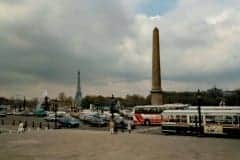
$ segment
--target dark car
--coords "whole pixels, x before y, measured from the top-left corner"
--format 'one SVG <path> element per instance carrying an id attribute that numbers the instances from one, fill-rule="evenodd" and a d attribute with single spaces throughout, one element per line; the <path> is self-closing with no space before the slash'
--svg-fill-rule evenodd
<path id="1" fill-rule="evenodd" d="M 87 121 L 86 122 L 91 125 L 93 126 L 102 127 L 107 126 L 107 121 L 97 115 L 90 115 L 87 117 Z"/>
<path id="2" fill-rule="evenodd" d="M 6 117 L 7 114 L 5 113 L 0 112 L 0 117 Z"/>
<path id="3" fill-rule="evenodd" d="M 60 125 L 60 127 L 74 128 L 78 128 L 81 124 L 81 123 L 78 119 L 71 117 L 64 117 L 62 118 L 58 118 L 57 120 Z"/>
<path id="4" fill-rule="evenodd" d="M 128 123 L 128 119 L 126 119 L 122 117 L 115 117 L 114 119 L 116 127 L 118 128 L 122 128 L 127 129 Z M 135 129 L 136 125 L 135 127 L 134 123 L 131 123 L 131 128 L 134 129 Z"/>

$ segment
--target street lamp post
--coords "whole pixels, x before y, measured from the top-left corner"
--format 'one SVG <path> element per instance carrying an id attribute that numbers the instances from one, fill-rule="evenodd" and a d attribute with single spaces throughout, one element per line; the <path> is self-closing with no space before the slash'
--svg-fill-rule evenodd
<path id="1" fill-rule="evenodd" d="M 57 129 L 57 112 L 58 108 L 57 104 L 54 104 L 54 108 L 55 116 L 54 124 L 54 128 Z"/>
<path id="2" fill-rule="evenodd" d="M 26 99 L 24 95 L 23 106 L 24 112 L 26 109 Z"/>
<path id="3" fill-rule="evenodd" d="M 45 98 L 45 110 L 49 111 L 47 110 L 49 110 L 49 105 L 48 101 L 49 99 L 46 95 Z"/>
<path id="4" fill-rule="evenodd" d="M 201 107 L 202 99 L 199 88 L 197 92 L 197 96 L 198 110 L 198 117 L 199 127 L 198 125 L 199 129 L 198 127 L 199 131 L 199 135 L 203 134 L 202 133 L 202 124 L 201 111 Z"/>
<path id="5" fill-rule="evenodd" d="M 110 111 L 112 115 L 112 120 L 114 117 L 114 109 L 115 101 L 113 93 L 112 95 L 111 102 L 111 106 Z"/>

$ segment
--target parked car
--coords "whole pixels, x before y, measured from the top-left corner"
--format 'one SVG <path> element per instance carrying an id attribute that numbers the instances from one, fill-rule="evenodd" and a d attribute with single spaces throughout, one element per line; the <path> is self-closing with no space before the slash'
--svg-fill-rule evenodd
<path id="1" fill-rule="evenodd" d="M 7 115 L 13 115 L 13 112 L 7 112 Z"/>
<path id="2" fill-rule="evenodd" d="M 97 115 L 89 115 L 85 117 L 85 122 L 93 126 L 102 127 L 106 126 L 107 125 L 107 121 L 103 118 Z"/>
<path id="3" fill-rule="evenodd" d="M 57 120 L 59 123 L 61 127 L 73 128 L 77 128 L 78 127 L 82 124 L 81 123 L 78 119 L 71 117 L 61 117 L 63 118 L 58 118 L 58 120 Z"/>
<path id="4" fill-rule="evenodd" d="M 24 111 L 15 111 L 14 110 L 13 115 L 18 116 L 24 116 Z"/>
<path id="5" fill-rule="evenodd" d="M 29 111 L 24 111 L 23 115 L 26 116 L 34 116 L 34 113 Z"/>
<path id="6" fill-rule="evenodd" d="M 65 117 L 61 115 L 62 116 L 57 115 L 59 116 L 55 117 L 55 114 L 49 114 L 48 116 L 43 119 L 49 122 L 54 122 L 56 118 L 57 120 L 60 119 Z"/>
<path id="7" fill-rule="evenodd" d="M 0 112 L 0 117 L 6 117 L 7 114 L 2 112 Z"/>
<path id="8" fill-rule="evenodd" d="M 55 115 L 50 115 L 46 117 L 43 119 L 49 122 L 54 122 L 55 120 Z"/>
<path id="9" fill-rule="evenodd" d="M 33 112 L 35 116 L 42 117 L 47 116 L 47 112 L 43 109 L 40 109 L 36 110 Z"/>

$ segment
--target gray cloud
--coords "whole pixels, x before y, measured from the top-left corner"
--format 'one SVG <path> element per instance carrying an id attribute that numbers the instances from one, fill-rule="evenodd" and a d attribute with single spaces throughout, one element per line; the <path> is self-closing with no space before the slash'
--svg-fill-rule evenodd
<path id="1" fill-rule="evenodd" d="M 93 2 L 79 1 L 45 1 L 37 2 L 29 0 L 16 3 L 13 2 L 9 3 L 1 2 L 0 5 L 6 8 L 15 5 L 17 10 L 12 14 L 16 16 L 12 22 L 10 17 L 1 17 L 0 21 L 3 26 L 0 31 L 5 34 L 1 39 L 1 54 L 0 71 L 5 74 L 1 80 L 1 85 L 12 85 L 16 84 L 21 85 L 25 80 L 27 84 L 33 85 L 42 81 L 58 83 L 64 85 L 75 83 L 75 72 L 79 69 L 81 69 L 83 81 L 90 84 L 104 83 L 106 79 L 114 79 L 114 75 L 117 75 L 117 63 L 122 55 L 116 49 L 121 40 L 128 32 L 128 27 L 131 20 L 124 9 L 122 3 L 117 1 L 108 1 L 104 2 L 100 1 Z"/>
<path id="2" fill-rule="evenodd" d="M 98 89 L 100 94 L 109 94 L 113 92 L 121 92 L 120 96 L 129 93 L 147 94 L 150 89 L 151 80 L 151 39 L 152 28 L 157 25 L 160 29 L 162 73 L 165 82 L 163 88 L 177 90 L 194 88 L 198 85 L 206 87 L 217 83 L 223 86 L 228 82 L 235 82 L 231 87 L 237 87 L 237 80 L 240 80 L 239 73 L 239 66 L 240 58 L 238 53 L 240 44 L 238 39 L 240 32 L 238 28 L 240 16 L 237 9 L 239 1 L 224 1 L 220 2 L 214 1 L 203 3 L 199 0 L 179 1 L 177 7 L 160 16 L 151 17 L 144 15 L 135 15 L 134 10 L 136 5 L 141 5 L 142 2 L 114 1 L 83 1 L 45 0 L 39 1 L 29 0 L 13 1 L 0 1 L 0 30 L 1 34 L 0 70 L 1 76 L 0 83 L 1 95 L 13 95 L 17 92 L 33 96 L 39 95 L 40 89 L 47 88 L 55 94 L 63 90 L 67 92 L 75 92 L 76 70 L 81 69 L 82 81 L 86 94 L 93 94 Z"/>

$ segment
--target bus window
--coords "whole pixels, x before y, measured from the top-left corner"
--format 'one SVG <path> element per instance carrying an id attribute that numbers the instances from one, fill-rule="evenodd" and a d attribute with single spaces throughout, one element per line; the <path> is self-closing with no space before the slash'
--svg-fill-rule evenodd
<path id="1" fill-rule="evenodd" d="M 232 116 L 225 116 L 224 119 L 223 124 L 232 124 Z"/>
<path id="2" fill-rule="evenodd" d="M 224 120 L 223 116 L 215 116 L 215 122 L 219 124 L 221 124 L 225 121 Z"/>
<path id="3" fill-rule="evenodd" d="M 213 116 L 206 116 L 205 118 L 206 124 L 208 124 L 217 123 L 215 121 L 215 117 Z"/>
<path id="4" fill-rule="evenodd" d="M 169 118 L 169 122 L 176 122 L 176 119 L 172 114 Z"/>
<path id="5" fill-rule="evenodd" d="M 158 114 L 162 113 L 162 109 L 157 107 L 148 107 L 150 108 L 146 107 L 144 108 L 137 108 L 135 109 L 135 113 L 142 114 Z"/>
<path id="6" fill-rule="evenodd" d="M 135 108 L 135 112 L 134 110 L 135 113 L 139 113 L 139 108 Z"/>
<path id="7" fill-rule="evenodd" d="M 135 113 L 143 113 L 143 108 L 136 108 L 135 111 Z"/>
<path id="8" fill-rule="evenodd" d="M 238 125 L 240 122 L 239 121 L 240 117 L 238 116 L 233 116 L 233 124 Z"/>
<path id="9" fill-rule="evenodd" d="M 187 116 L 186 115 L 182 115 L 180 118 L 180 121 L 184 123 L 187 123 Z"/>
<path id="10" fill-rule="evenodd" d="M 190 123 L 196 123 L 197 121 L 197 116 L 195 116 L 191 115 L 190 118 Z"/>
<path id="11" fill-rule="evenodd" d="M 151 113 L 151 108 L 144 108 L 143 110 L 145 114 L 147 114 Z"/>
<path id="12" fill-rule="evenodd" d="M 161 114 L 163 111 L 163 109 L 158 107 L 159 108 L 156 108 L 157 113 Z"/>
<path id="13" fill-rule="evenodd" d="M 181 116 L 177 115 L 176 116 L 175 122 L 180 122 L 180 117 Z"/>
<path id="14" fill-rule="evenodd" d="M 223 116 L 219 116 L 211 115 L 212 116 L 208 115 L 210 116 L 206 116 L 206 124 L 222 124 L 224 121 Z"/>
<path id="15" fill-rule="evenodd" d="M 149 109 L 149 113 L 151 114 L 155 114 L 157 112 L 156 108 L 152 107 L 150 108 Z"/>

